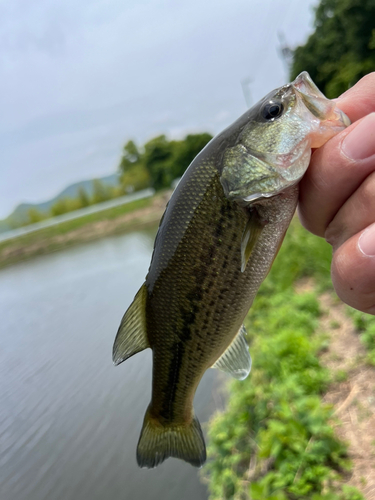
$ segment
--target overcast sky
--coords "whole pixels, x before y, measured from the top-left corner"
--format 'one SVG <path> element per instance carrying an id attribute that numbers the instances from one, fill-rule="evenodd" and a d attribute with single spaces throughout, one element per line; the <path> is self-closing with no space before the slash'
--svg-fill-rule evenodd
<path id="1" fill-rule="evenodd" d="M 131 138 L 142 142 L 161 133 L 181 138 L 185 133 L 199 131 L 219 132 L 247 109 L 240 82 L 250 77 L 251 96 L 254 102 L 274 88 L 287 82 L 287 73 L 276 51 L 279 46 L 277 33 L 282 31 L 291 47 L 303 43 L 312 29 L 314 0 L 217 0 L 213 1 L 191 0 L 180 2 L 173 0 L 0 0 L 0 218 L 7 216 L 19 202 L 39 202 L 51 198 L 69 184 L 81 180 L 110 174 L 116 170 L 124 143 Z"/>

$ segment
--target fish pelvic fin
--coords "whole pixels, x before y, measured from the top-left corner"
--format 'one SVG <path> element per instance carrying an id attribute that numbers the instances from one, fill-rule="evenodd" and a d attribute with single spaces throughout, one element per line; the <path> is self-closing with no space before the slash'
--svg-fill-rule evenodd
<path id="1" fill-rule="evenodd" d="M 149 347 L 150 347 L 147 336 L 146 329 L 146 324 L 145 311 L 147 290 L 144 283 L 137 293 L 132 303 L 124 314 L 114 342 L 113 351 L 113 362 L 116 366 L 135 354 Z"/>
<path id="2" fill-rule="evenodd" d="M 174 457 L 185 461 L 196 467 L 200 468 L 206 460 L 206 449 L 203 434 L 198 420 L 194 415 L 190 424 L 182 425 L 174 425 L 172 424 L 164 425 L 150 415 L 150 410 L 148 409 L 145 416 L 143 426 L 137 448 L 137 463 L 142 468 L 154 468 L 170 457 Z"/>
<path id="3" fill-rule="evenodd" d="M 231 375 L 238 380 L 243 380 L 249 375 L 251 368 L 252 362 L 250 354 L 249 355 L 248 345 L 245 339 L 246 331 L 243 324 L 232 342 L 217 361 L 212 366 L 212 368 L 217 368 Z"/>

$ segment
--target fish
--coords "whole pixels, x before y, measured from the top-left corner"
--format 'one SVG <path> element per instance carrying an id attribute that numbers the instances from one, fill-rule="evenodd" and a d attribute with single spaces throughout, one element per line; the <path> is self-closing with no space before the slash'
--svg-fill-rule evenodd
<path id="1" fill-rule="evenodd" d="M 243 321 L 277 254 L 296 208 L 298 197 L 298 184 L 309 165 L 312 148 L 317 148 L 350 124 L 349 118 L 318 89 L 307 72 L 303 72 L 292 82 L 269 93 L 225 130 L 212 139 L 191 163 L 170 198 L 157 232 L 150 266 L 145 280 L 123 317 L 113 347 L 113 361 L 116 366 L 144 349 L 151 348 L 153 357 L 152 396 L 146 412 L 137 448 L 137 462 L 140 467 L 154 468 L 170 456 L 180 459 L 200 468 L 206 460 L 206 447 L 200 424 L 194 412 L 193 401 L 198 384 L 209 367 L 217 368 L 240 380 L 247 377 L 251 369 L 251 361 Z"/>

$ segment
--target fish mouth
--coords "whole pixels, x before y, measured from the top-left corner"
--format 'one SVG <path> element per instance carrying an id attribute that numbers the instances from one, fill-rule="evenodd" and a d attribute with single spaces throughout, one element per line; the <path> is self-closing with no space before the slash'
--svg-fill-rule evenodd
<path id="1" fill-rule="evenodd" d="M 317 118 L 333 128 L 345 128 L 351 124 L 351 122 L 347 115 L 337 107 L 335 102 L 326 98 L 313 81 L 308 73 L 304 71 L 296 77 L 296 79 L 291 84 L 294 89 L 297 98 L 301 99 L 306 108 Z"/>
<path id="2" fill-rule="evenodd" d="M 258 143 L 241 141 L 226 152 L 224 156 L 224 167 L 221 173 L 220 180 L 227 198 L 241 205 L 249 204 L 278 195 L 299 182 L 308 168 L 311 156 L 311 149 L 320 147 L 337 133 L 345 129 L 350 123 L 349 119 L 337 106 L 335 102 L 327 99 L 311 79 L 307 72 L 303 72 L 292 82 L 269 94 L 264 100 L 265 102 L 275 95 L 286 102 L 287 109 L 293 111 L 292 123 L 297 123 L 293 136 L 293 140 L 286 143 L 279 154 L 277 148 L 269 148 L 271 151 L 258 151 Z"/>

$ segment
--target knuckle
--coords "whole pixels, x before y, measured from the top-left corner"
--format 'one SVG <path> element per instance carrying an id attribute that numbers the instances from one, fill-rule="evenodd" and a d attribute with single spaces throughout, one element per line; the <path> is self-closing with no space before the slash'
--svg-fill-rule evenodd
<path id="1" fill-rule="evenodd" d="M 302 226 L 311 233 L 318 236 L 323 236 L 322 231 L 314 216 L 308 208 L 306 209 L 305 204 L 299 204 L 297 212 L 298 212 L 298 216 Z"/>
<path id="2" fill-rule="evenodd" d="M 330 223 L 325 231 L 324 236 L 325 239 L 334 249 L 337 245 L 338 237 L 340 233 L 338 229 L 337 224 Z"/>
<path id="3" fill-rule="evenodd" d="M 361 201 L 364 206 L 364 209 L 369 204 L 373 204 L 374 197 L 375 191 L 375 172 L 372 172 L 364 181 L 362 185 L 362 192 Z"/>
<path id="4" fill-rule="evenodd" d="M 363 81 L 367 83 L 375 83 L 375 72 L 371 72 L 363 77 L 362 80 Z"/>

